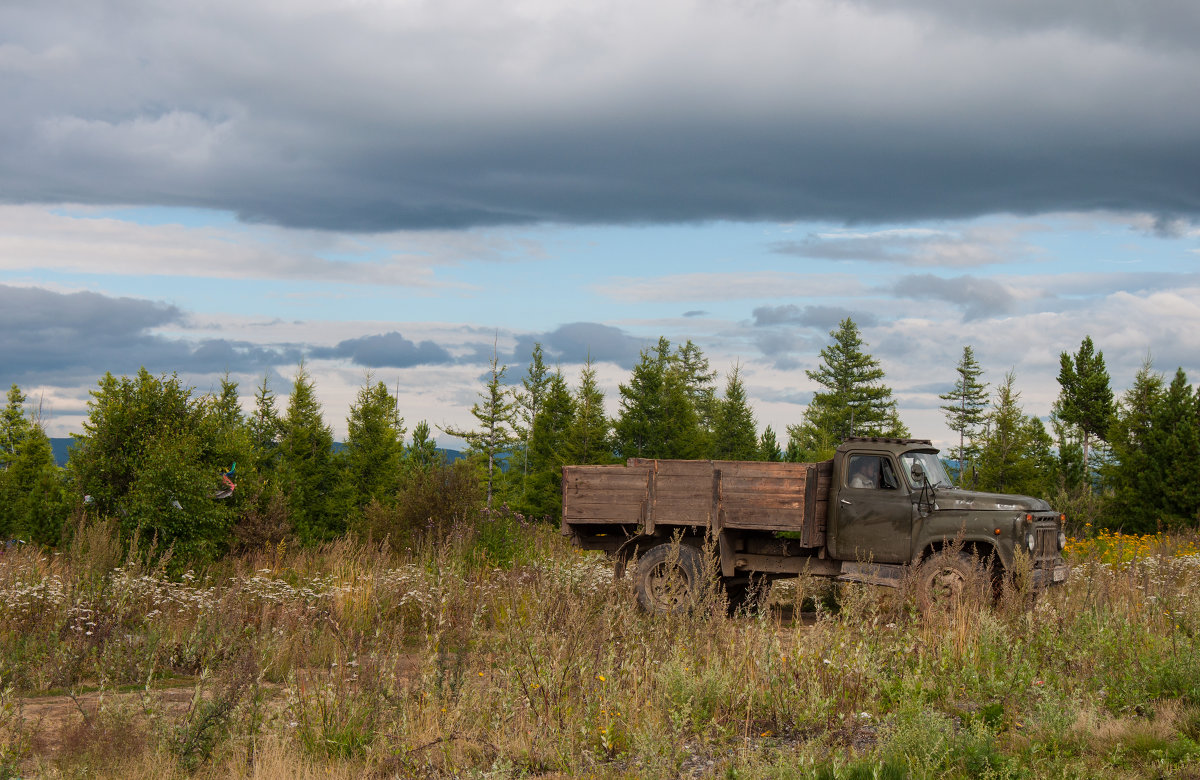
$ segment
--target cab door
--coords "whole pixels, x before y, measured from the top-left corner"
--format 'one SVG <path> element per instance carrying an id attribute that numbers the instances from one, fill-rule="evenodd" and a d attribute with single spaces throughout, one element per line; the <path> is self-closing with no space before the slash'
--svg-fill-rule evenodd
<path id="1" fill-rule="evenodd" d="M 895 462 L 889 455 L 876 453 L 848 453 L 837 494 L 837 531 L 835 555 L 840 559 L 890 563 L 906 563 L 910 558 L 914 505 L 905 481 L 901 479 Z"/>

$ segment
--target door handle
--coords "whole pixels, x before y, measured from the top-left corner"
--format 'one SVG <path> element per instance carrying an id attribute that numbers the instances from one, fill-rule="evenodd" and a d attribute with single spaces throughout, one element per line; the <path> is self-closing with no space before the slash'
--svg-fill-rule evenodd
<path id="1" fill-rule="evenodd" d="M 840 498 L 840 503 L 844 505 L 852 505 L 852 503 L 850 500 L 842 498 L 841 500 Z"/>

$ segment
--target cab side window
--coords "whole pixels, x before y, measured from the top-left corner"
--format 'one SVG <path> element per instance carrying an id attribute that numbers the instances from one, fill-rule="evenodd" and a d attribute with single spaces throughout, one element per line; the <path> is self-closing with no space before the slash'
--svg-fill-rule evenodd
<path id="1" fill-rule="evenodd" d="M 899 484 L 894 468 L 889 459 L 876 455 L 852 455 L 849 457 L 846 486 L 853 488 L 882 489 L 897 489 Z"/>

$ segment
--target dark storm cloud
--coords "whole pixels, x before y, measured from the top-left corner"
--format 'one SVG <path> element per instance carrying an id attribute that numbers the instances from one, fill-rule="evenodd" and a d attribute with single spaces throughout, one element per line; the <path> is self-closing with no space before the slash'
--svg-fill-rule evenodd
<path id="1" fill-rule="evenodd" d="M 428 340 L 416 343 L 405 338 L 397 331 L 384 334 L 373 335 L 344 340 L 330 348 L 312 348 L 309 353 L 313 358 L 346 358 L 359 365 L 374 368 L 405 368 L 415 366 L 451 363 L 454 359 L 444 347 Z"/>
<path id="2" fill-rule="evenodd" d="M 181 324 L 184 315 L 176 307 L 130 298 L 113 298 L 90 292 L 65 294 L 42 289 L 0 285 L 0 370 L 13 381 L 20 383 L 36 377 L 37 381 L 68 384 L 93 380 L 107 371 L 117 374 L 131 374 L 143 366 L 153 372 L 193 373 L 256 370 L 269 363 L 297 360 L 300 353 L 293 349 L 277 349 L 220 339 L 193 341 L 168 338 L 151 332 L 154 328 Z"/>
<path id="3" fill-rule="evenodd" d="M 854 312 L 840 307 L 812 305 L 801 308 L 793 304 L 757 307 L 753 310 L 754 324 L 759 327 L 779 325 L 797 325 L 825 330 L 831 330 L 847 317 L 860 326 L 871 326 L 877 322 L 877 318 L 870 313 Z"/>
<path id="4" fill-rule="evenodd" d="M 535 343 L 541 343 L 548 363 L 560 362 L 569 364 L 584 363 L 589 359 L 594 363 L 611 362 L 625 368 L 631 368 L 638 359 L 646 343 L 616 327 L 590 322 L 576 322 L 562 325 L 552 331 L 520 336 L 513 352 L 513 361 L 527 361 Z"/>
<path id="5" fill-rule="evenodd" d="M 128 2 L 20 3 L 0 6 L 0 100 L 0 199 L 7 201 L 183 205 L 232 210 L 246 220 L 331 229 L 374 230 L 539 222 L 636 223 L 734 219 L 883 221 L 1118 208 L 1189 218 L 1200 213 L 1200 90 L 1196 4 L 1172 0 L 1104 3 L 923 0 L 850 6 L 816 0 L 788 3 L 678 3 L 655 15 L 636 2 L 529 6 L 457 0 L 416 6 L 306 2 L 276 6 L 220 0 L 200 5 Z"/>
<path id="6" fill-rule="evenodd" d="M 893 289 L 896 295 L 916 300 L 935 300 L 947 302 L 962 309 L 964 320 L 968 321 L 1008 314 L 1014 310 L 1016 301 L 1011 291 L 1004 285 L 994 280 L 967 276 L 944 278 L 931 275 L 912 275 L 904 277 L 897 282 Z"/>

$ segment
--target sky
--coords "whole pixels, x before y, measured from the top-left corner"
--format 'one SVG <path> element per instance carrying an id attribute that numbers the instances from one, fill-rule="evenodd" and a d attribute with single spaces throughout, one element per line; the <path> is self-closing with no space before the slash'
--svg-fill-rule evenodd
<path id="1" fill-rule="evenodd" d="M 807 376 L 840 319 L 854 318 L 913 435 L 951 442 L 937 394 L 949 391 L 964 344 L 972 346 L 992 389 L 1012 370 L 1026 412 L 1046 418 L 1057 393 L 1058 357 L 1091 335 L 1120 394 L 1148 358 L 1158 371 L 1200 373 L 1200 6 L 1188 0 L 604 0 L 227 0 L 166 4 L 149 0 L 9 1 L 0 10 L 0 384 L 20 384 L 55 437 L 81 431 L 90 392 L 104 373 L 175 372 L 202 394 L 230 373 L 248 406 L 263 376 L 284 397 L 303 360 L 338 439 L 357 391 L 369 377 L 395 390 L 408 425 L 466 426 L 493 353 L 518 382 L 536 342 L 572 385 L 590 355 L 612 412 L 638 353 L 661 337 L 698 344 L 723 382 L 737 365 L 761 429 L 797 423 L 817 386 Z"/>

